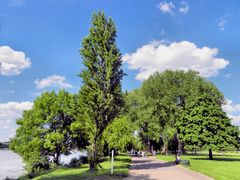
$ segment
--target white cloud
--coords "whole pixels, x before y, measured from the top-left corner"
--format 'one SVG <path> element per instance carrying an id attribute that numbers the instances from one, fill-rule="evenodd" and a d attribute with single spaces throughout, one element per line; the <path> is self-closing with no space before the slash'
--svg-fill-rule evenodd
<path id="1" fill-rule="evenodd" d="M 189 7 L 188 2 L 184 1 L 181 2 L 182 6 L 182 7 L 179 8 L 179 12 L 186 14 L 189 12 Z"/>
<path id="2" fill-rule="evenodd" d="M 227 15 L 223 16 L 219 19 L 218 24 L 218 26 L 221 31 L 225 30 L 225 27 L 228 22 L 228 17 L 229 19 L 230 15 Z"/>
<path id="3" fill-rule="evenodd" d="M 227 20 L 225 19 L 221 19 L 218 24 L 219 29 L 223 31 L 225 29 L 225 25 L 227 22 Z"/>
<path id="4" fill-rule="evenodd" d="M 228 115 L 228 117 L 232 120 L 232 124 L 238 126 L 240 126 L 240 115 L 238 116 L 232 115 Z"/>
<path id="5" fill-rule="evenodd" d="M 234 104 L 232 100 L 227 99 L 225 104 L 222 106 L 224 111 L 229 114 L 236 113 L 236 112 L 240 112 L 240 104 Z"/>
<path id="6" fill-rule="evenodd" d="M 194 43 L 186 41 L 178 42 L 174 42 L 168 45 L 159 41 L 154 41 L 139 48 L 135 52 L 128 54 L 123 55 L 123 61 L 128 64 L 130 69 L 138 70 L 139 72 L 135 78 L 139 80 L 144 80 L 148 78 L 151 74 L 157 71 L 162 72 L 168 69 L 175 70 L 179 69 L 184 70 L 194 70 L 199 72 L 201 76 L 206 77 L 216 76 L 219 70 L 224 68 L 230 63 L 226 60 L 221 58 L 215 58 L 218 53 L 218 48 L 212 48 L 206 47 L 198 48 Z"/>
<path id="7" fill-rule="evenodd" d="M 40 80 L 38 79 L 37 78 L 34 82 L 36 85 L 37 89 L 43 89 L 49 87 L 66 88 L 71 88 L 72 86 L 72 85 L 66 82 L 66 78 L 63 76 L 55 75 L 51 75 L 53 76 L 49 76 Z"/>
<path id="8" fill-rule="evenodd" d="M 24 110 L 28 110 L 32 108 L 33 103 L 31 102 L 25 101 L 27 102 L 16 102 L 0 103 L 0 142 L 9 140 L 9 138 L 13 137 L 17 128 L 16 121 L 16 119 L 20 118 Z"/>
<path id="9" fill-rule="evenodd" d="M 17 75 L 21 74 L 22 70 L 23 70 L 30 67 L 31 65 L 31 61 L 26 56 L 24 52 L 20 51 L 16 51 L 12 49 L 8 46 L 0 46 L 0 74 L 3 75 L 7 76 L 10 75 Z"/>
<path id="10" fill-rule="evenodd" d="M 168 13 L 172 15 L 173 16 L 174 15 L 173 10 L 175 7 L 175 6 L 172 2 L 168 2 L 170 3 L 163 1 L 165 2 L 161 2 L 156 6 L 164 13 Z"/>
<path id="11" fill-rule="evenodd" d="M 224 74 L 225 78 L 228 78 L 232 76 L 232 75 L 233 74 L 229 73 L 225 75 Z"/>
<path id="12" fill-rule="evenodd" d="M 227 99 L 225 104 L 222 107 L 225 112 L 226 112 L 229 117 L 230 118 L 232 119 L 232 123 L 235 125 L 240 126 L 240 104 L 234 104 L 232 100 Z"/>

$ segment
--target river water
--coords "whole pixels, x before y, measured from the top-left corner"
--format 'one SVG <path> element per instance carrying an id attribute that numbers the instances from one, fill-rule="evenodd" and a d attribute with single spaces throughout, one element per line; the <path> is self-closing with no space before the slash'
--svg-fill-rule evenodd
<path id="1" fill-rule="evenodd" d="M 16 178 L 24 174 L 24 165 L 22 160 L 20 156 L 17 154 L 11 151 L 7 150 L 0 150 L 0 180 L 2 180 L 6 178 L 7 177 L 12 178 Z"/>
<path id="2" fill-rule="evenodd" d="M 24 165 L 22 160 L 20 156 L 17 154 L 11 151 L 7 150 L 0 150 L 0 180 L 2 180 L 6 178 L 6 177 L 13 178 L 17 178 L 25 173 L 24 169 Z M 72 151 L 70 155 L 66 156 L 61 154 L 60 161 L 63 164 L 69 164 L 72 158 L 77 158 L 81 156 L 85 156 L 88 154 L 84 151 L 85 152 L 76 151 Z"/>

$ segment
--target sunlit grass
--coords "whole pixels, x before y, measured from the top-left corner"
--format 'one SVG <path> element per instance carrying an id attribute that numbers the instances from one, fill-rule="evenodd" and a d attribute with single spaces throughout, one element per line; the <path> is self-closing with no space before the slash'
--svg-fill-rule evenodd
<path id="1" fill-rule="evenodd" d="M 223 155 L 219 154 L 215 154 L 213 160 L 208 160 L 208 155 L 206 154 L 192 155 L 182 155 L 181 158 L 183 160 L 189 160 L 190 162 L 190 166 L 184 166 L 194 171 L 196 171 L 218 180 L 239 180 L 240 178 L 240 153 L 226 153 Z M 157 158 L 164 161 L 175 161 L 175 156 L 173 155 L 157 155 Z"/>
<path id="2" fill-rule="evenodd" d="M 122 179 L 128 175 L 131 159 L 128 155 L 120 155 L 118 156 L 117 156 L 114 162 L 114 171 L 113 175 L 110 174 L 111 164 L 110 160 L 108 159 L 105 161 L 101 163 L 102 168 L 101 168 L 96 172 L 89 171 L 89 167 L 87 164 L 83 165 L 79 168 L 60 168 L 46 174 L 34 178 L 34 180 L 68 180 L 89 179 Z"/>

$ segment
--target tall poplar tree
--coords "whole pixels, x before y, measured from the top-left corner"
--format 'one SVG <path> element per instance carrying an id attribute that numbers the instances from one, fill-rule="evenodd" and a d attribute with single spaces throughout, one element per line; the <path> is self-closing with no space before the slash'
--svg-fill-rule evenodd
<path id="1" fill-rule="evenodd" d="M 85 123 L 88 127 L 89 143 L 89 156 L 90 170 L 96 170 L 102 153 L 102 139 L 103 131 L 114 118 L 117 117 L 123 105 L 123 97 L 121 87 L 121 81 L 124 75 L 121 65 L 122 65 L 121 54 L 116 45 L 116 28 L 111 18 L 107 18 L 103 12 L 93 13 L 92 24 L 90 28 L 90 34 L 83 39 L 82 46 L 80 51 L 85 67 L 80 74 L 83 82 L 83 85 L 80 91 L 83 100 L 85 116 Z"/>

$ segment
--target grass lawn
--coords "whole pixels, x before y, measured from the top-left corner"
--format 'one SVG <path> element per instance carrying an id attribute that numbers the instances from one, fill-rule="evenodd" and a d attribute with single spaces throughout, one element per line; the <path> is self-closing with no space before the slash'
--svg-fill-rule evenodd
<path id="1" fill-rule="evenodd" d="M 208 160 L 208 155 L 206 154 L 192 155 L 182 155 L 181 158 L 183 160 L 189 160 L 190 162 L 190 166 L 184 166 L 194 171 L 196 171 L 218 180 L 239 180 L 240 178 L 240 153 L 225 153 L 224 155 L 216 154 L 213 153 L 213 156 L 214 160 Z M 175 156 L 173 155 L 157 155 L 157 158 L 164 161 L 175 161 Z"/>
<path id="2" fill-rule="evenodd" d="M 87 164 L 83 165 L 79 168 L 60 168 L 52 171 L 46 174 L 38 176 L 39 177 L 34 178 L 34 180 L 69 180 L 90 179 L 98 179 L 102 180 L 115 179 L 122 179 L 128 175 L 131 159 L 128 155 L 118 155 L 115 160 L 114 163 L 114 173 L 111 177 L 110 173 L 111 163 L 109 160 L 101 163 L 102 169 L 98 169 L 100 170 L 96 172 L 89 172 L 88 170 L 89 166 Z"/>

